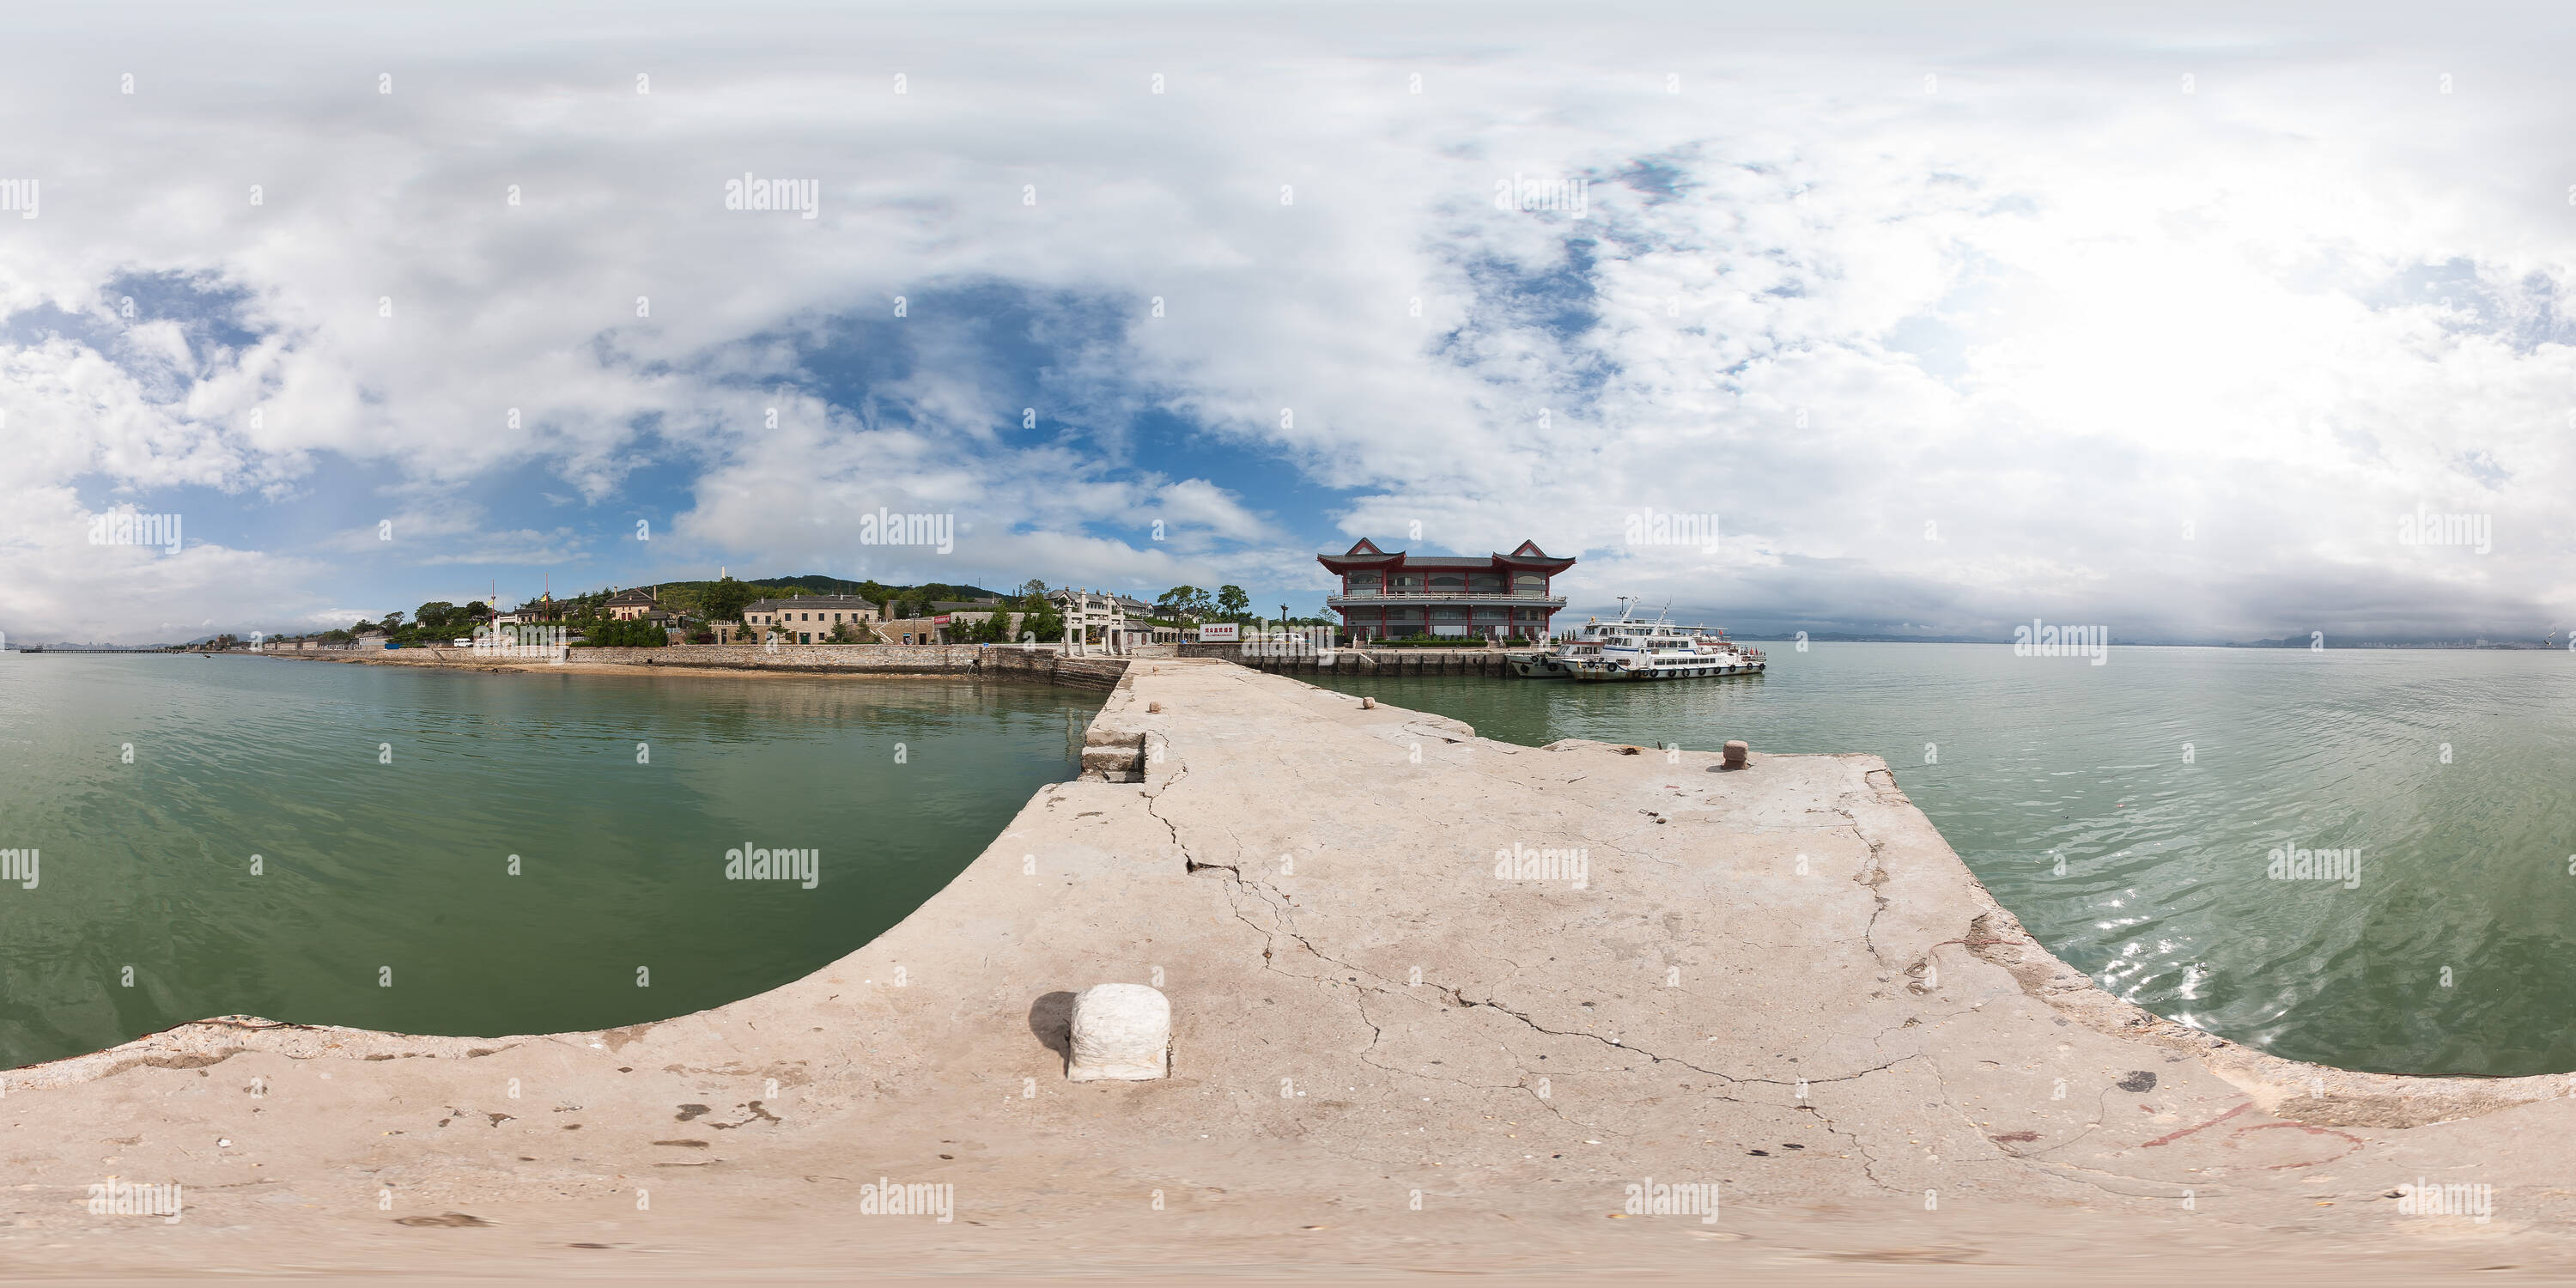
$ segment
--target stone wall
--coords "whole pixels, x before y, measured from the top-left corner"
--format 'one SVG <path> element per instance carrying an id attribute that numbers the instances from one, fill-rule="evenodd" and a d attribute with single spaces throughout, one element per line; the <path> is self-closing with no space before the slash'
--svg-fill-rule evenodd
<path id="1" fill-rule="evenodd" d="M 568 663 L 613 664 L 672 667 L 842 672 L 913 673 L 971 672 L 978 669 L 978 654 L 989 651 L 969 646 L 943 645 L 917 646 L 875 644 L 753 645 L 678 645 L 665 648 L 584 647 L 569 650 Z M 424 652 L 471 655 L 472 650 L 429 649 Z"/>
<path id="2" fill-rule="evenodd" d="M 614 664 L 676 669 L 759 670 L 828 674 L 903 674 L 1015 676 L 1078 688 L 1113 689 L 1126 673 L 1126 658 L 1060 658 L 1050 650 L 960 645 L 907 646 L 874 644 L 780 645 L 775 648 L 753 645 L 688 645 L 653 648 L 600 647 L 567 649 L 565 661 L 575 664 Z M 432 647 L 335 654 L 281 654 L 277 656 L 354 661 L 384 665 L 541 667 L 548 664 L 540 658 L 497 657 L 472 648 Z"/>
<path id="3" fill-rule="evenodd" d="M 1497 677 L 1512 676 L 1508 663 L 1514 654 L 1525 656 L 1537 650 L 1527 649 L 1452 648 L 1340 649 L 1325 653 L 1248 654 L 1241 644 L 1188 642 L 1178 648 L 1183 658 L 1217 658 L 1260 671 L 1293 674 L 1334 673 L 1400 675 L 1477 675 Z"/>

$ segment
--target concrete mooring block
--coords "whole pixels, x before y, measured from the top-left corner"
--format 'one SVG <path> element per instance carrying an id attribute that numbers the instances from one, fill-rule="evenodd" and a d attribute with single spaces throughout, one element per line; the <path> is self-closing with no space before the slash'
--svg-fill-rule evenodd
<path id="1" fill-rule="evenodd" d="M 1112 983 L 1096 985 L 1077 994 L 1071 1007 L 1069 1081 L 1161 1079 L 1169 1075 L 1170 1005 L 1163 993 L 1145 985 Z"/>
<path id="2" fill-rule="evenodd" d="M 1739 770 L 1748 766 L 1749 747 L 1746 741 L 1735 740 L 1724 743 L 1722 767 L 1729 770 Z"/>

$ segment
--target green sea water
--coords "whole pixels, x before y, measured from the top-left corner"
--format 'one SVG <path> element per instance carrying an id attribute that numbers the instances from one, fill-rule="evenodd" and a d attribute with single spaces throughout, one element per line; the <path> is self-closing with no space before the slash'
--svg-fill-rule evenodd
<path id="1" fill-rule="evenodd" d="M 38 849 L 37 885 L 0 881 L 0 1066 L 78 1054 L 191 1019 L 230 1012 L 414 1032 L 486 1035 L 599 1027 L 681 1015 L 791 981 L 864 943 L 938 891 L 1043 783 L 1067 778 L 1096 694 L 991 682 L 469 674 L 236 658 L 0 654 L 0 850 Z M 2575 1070 L 2576 800 L 2576 661 L 2563 653 L 2112 649 L 2107 663 L 2014 657 L 2002 646 L 1774 644 L 1766 677 L 1617 686 L 1474 678 L 1319 680 L 1468 721 L 1488 736 L 1531 745 L 1570 736 L 1710 749 L 1739 736 L 1765 752 L 1875 752 L 1989 887 L 2058 955 L 2149 1010 L 2291 1057 L 2386 1072 L 2516 1074 Z M 816 849 L 818 882 L 726 880 L 726 850 Z M 2359 850 L 2358 881 L 2271 878 L 2274 849 Z"/>
<path id="2" fill-rule="evenodd" d="M 2099 667 L 2082 658 L 2016 658 L 2007 645 L 1765 644 L 1772 668 L 1763 676 L 1623 686 L 1497 679 L 1318 677 L 1319 684 L 1461 719 L 1488 737 L 1534 746 L 1566 736 L 1712 750 L 1737 737 L 1763 752 L 1874 752 L 1980 878 L 2055 954 L 2149 1011 L 2288 1057 L 2380 1072 L 2515 1075 L 2576 1070 L 2576 674 L 2567 652 L 2113 648 Z M 2272 877 L 2272 851 L 2357 851 L 2357 870 L 2339 879 Z"/>
<path id="3" fill-rule="evenodd" d="M 934 893 L 986 846 L 1040 785 L 1071 778 L 1098 695 L 1022 683 L 943 680 L 463 673 L 236 657 L 0 654 L 0 850 L 37 850 L 34 882 L 0 881 L 0 1068 L 83 1053 L 196 1018 L 225 1013 L 433 1034 L 492 1035 L 584 1029 L 660 1019 L 726 1003 L 798 978 L 868 942 Z M 815 881 L 727 879 L 728 849 L 815 850 Z"/>

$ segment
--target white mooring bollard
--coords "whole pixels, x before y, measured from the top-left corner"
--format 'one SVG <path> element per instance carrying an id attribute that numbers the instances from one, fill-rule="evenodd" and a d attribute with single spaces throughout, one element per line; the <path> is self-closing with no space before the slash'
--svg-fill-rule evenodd
<path id="1" fill-rule="evenodd" d="M 1113 983 L 1092 986 L 1076 995 L 1071 1011 L 1069 1081 L 1161 1079 L 1169 1073 L 1170 1003 L 1160 991 L 1144 985 Z"/>

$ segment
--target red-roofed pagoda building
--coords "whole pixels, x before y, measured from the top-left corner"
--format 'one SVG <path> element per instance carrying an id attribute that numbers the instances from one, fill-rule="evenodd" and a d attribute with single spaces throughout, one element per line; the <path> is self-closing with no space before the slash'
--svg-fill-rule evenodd
<path id="1" fill-rule="evenodd" d="M 1576 559 L 1548 557 L 1532 542 L 1525 542 L 1511 553 L 1477 557 L 1430 557 L 1384 552 L 1364 538 L 1343 555 L 1318 555 L 1319 562 L 1341 578 L 1340 592 L 1326 596 L 1326 608 L 1342 613 L 1345 633 L 1355 640 L 1448 635 L 1476 639 L 1547 639 L 1553 613 L 1564 608 L 1565 598 L 1550 594 L 1550 580 L 1576 563 Z"/>

